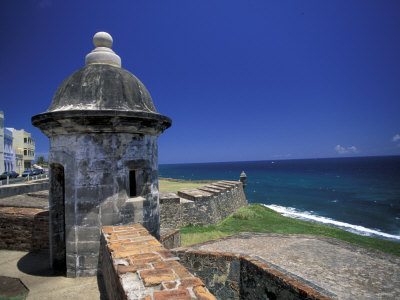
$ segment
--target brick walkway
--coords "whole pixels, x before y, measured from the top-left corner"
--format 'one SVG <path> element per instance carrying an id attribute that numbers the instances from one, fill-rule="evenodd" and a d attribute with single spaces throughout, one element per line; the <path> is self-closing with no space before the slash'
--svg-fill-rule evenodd
<path id="1" fill-rule="evenodd" d="M 242 254 L 252 256 L 264 261 L 296 279 L 321 288 L 329 292 L 334 298 L 343 299 L 400 299 L 400 258 L 377 251 L 364 248 L 334 239 L 318 236 L 244 233 L 238 235 L 193 246 L 188 248 L 194 250 Z"/>

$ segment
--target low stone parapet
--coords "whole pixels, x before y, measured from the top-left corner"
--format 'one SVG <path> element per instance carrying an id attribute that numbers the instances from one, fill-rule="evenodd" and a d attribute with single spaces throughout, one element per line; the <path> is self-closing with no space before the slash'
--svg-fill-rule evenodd
<path id="1" fill-rule="evenodd" d="M 205 185 L 196 189 L 179 191 L 176 193 L 160 193 L 160 211 L 161 227 L 172 228 L 182 227 L 190 224 L 195 225 L 212 225 L 216 224 L 235 212 L 238 209 L 247 205 L 247 200 L 243 190 L 242 183 L 238 181 L 219 181 L 214 183 Z"/>
<path id="2" fill-rule="evenodd" d="M 177 193 L 179 197 L 184 198 L 188 200 L 195 201 L 205 201 L 209 199 L 212 195 L 211 193 L 203 191 L 199 189 L 195 189 L 191 190 L 187 190 L 179 191 Z"/>
<path id="3" fill-rule="evenodd" d="M 189 271 L 203 280 L 210 291 L 219 299 L 249 299 L 253 300 L 274 299 L 289 299 L 298 300 L 302 299 L 315 300 L 333 300 L 329 297 L 316 289 L 300 281 L 299 279 L 284 273 L 275 267 L 259 258 L 250 256 L 231 253 L 221 253 L 195 250 L 189 247 L 187 248 L 173 249 L 172 252 L 176 255 L 181 258 L 181 263 L 187 267 Z"/>
<path id="4" fill-rule="evenodd" d="M 44 179 L 42 180 L 13 184 L 0 186 L 0 198 L 8 197 L 22 194 L 35 192 L 49 189 L 49 179 Z"/>
<path id="5" fill-rule="evenodd" d="M 199 278 L 195 277 L 183 266 L 179 262 L 179 258 L 166 249 L 140 224 L 131 224 L 133 225 L 113 226 L 108 226 L 102 227 L 102 247 L 101 268 L 107 293 L 110 300 L 117 299 L 135 299 L 150 300 L 173 299 L 200 299 L 209 300 L 216 299 L 207 289 L 204 284 Z"/>
<path id="6" fill-rule="evenodd" d="M 181 245 L 180 230 L 176 229 L 162 228 L 160 234 L 160 243 L 167 249 L 171 249 L 180 247 Z"/>
<path id="7" fill-rule="evenodd" d="M 48 210 L 36 208 L 16 207 L 0 207 L 0 249 L 30 251 L 49 250 L 49 214 Z"/>

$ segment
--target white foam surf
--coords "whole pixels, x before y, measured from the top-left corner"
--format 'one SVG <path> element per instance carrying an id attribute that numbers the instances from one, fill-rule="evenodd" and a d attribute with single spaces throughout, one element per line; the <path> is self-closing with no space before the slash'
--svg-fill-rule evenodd
<path id="1" fill-rule="evenodd" d="M 308 221 L 312 221 L 329 225 L 335 226 L 350 232 L 365 236 L 375 236 L 384 237 L 388 239 L 400 240 L 400 235 L 394 235 L 382 232 L 378 230 L 368 228 L 358 225 L 351 224 L 316 215 L 311 212 L 304 211 L 300 211 L 292 207 L 286 207 L 272 204 L 268 205 L 262 204 L 265 206 L 285 216 L 289 217 L 296 218 Z"/>

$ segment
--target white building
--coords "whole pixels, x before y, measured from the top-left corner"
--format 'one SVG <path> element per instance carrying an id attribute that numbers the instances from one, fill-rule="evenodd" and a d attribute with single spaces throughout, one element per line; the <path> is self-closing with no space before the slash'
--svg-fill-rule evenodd
<path id="1" fill-rule="evenodd" d="M 18 130 L 11 128 L 6 128 L 12 132 L 13 140 L 13 149 L 15 152 L 15 171 L 20 174 L 24 171 L 32 168 L 32 163 L 35 158 L 35 140 L 31 137 L 31 133 L 26 132 L 24 129 Z"/>
<path id="2" fill-rule="evenodd" d="M 7 129 L 4 129 L 4 170 L 7 171 L 15 171 L 15 151 L 13 148 L 13 135 L 11 131 Z"/>

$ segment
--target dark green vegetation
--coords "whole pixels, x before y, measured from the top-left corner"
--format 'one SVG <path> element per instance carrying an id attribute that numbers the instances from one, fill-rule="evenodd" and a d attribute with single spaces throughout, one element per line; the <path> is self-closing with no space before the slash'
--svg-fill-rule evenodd
<path id="1" fill-rule="evenodd" d="M 276 233 L 289 234 L 304 234 L 321 235 L 338 239 L 366 247 L 375 249 L 398 256 L 400 256 L 400 243 L 381 239 L 357 235 L 337 228 L 321 224 L 285 217 L 274 211 L 266 207 L 259 204 L 253 204 L 238 210 L 234 215 L 227 218 L 215 226 L 188 226 L 181 228 L 182 240 L 182 245 L 188 245 L 242 232 Z"/>

